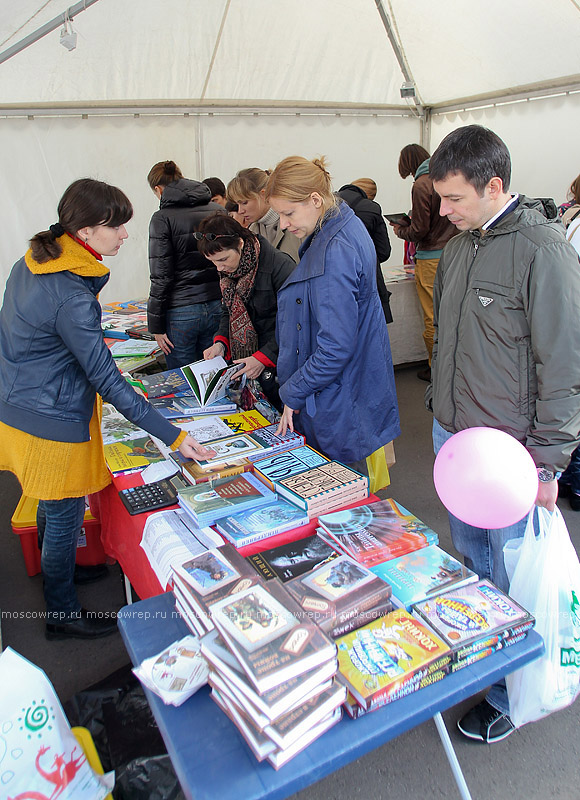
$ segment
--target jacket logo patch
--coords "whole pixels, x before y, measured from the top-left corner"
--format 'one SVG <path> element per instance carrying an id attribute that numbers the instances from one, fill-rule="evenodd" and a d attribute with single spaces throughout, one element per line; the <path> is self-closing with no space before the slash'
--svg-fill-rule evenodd
<path id="1" fill-rule="evenodd" d="M 486 307 L 493 302 L 494 298 L 479 295 L 478 298 L 481 303 L 483 307 Z"/>

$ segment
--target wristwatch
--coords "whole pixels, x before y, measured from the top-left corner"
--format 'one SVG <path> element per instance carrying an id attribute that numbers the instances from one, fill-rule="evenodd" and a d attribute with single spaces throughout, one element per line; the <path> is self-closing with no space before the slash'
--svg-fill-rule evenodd
<path id="1" fill-rule="evenodd" d="M 556 477 L 556 473 L 552 469 L 548 467 L 544 464 L 538 464 L 537 470 L 538 478 L 540 482 L 545 483 L 553 481 Z"/>

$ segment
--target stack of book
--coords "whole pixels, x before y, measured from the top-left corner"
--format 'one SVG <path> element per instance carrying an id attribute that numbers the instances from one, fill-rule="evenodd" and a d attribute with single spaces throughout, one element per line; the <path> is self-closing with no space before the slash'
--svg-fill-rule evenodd
<path id="1" fill-rule="evenodd" d="M 272 471 L 264 467 L 263 460 L 255 461 L 254 472 L 259 477 L 265 476 L 266 480 L 280 496 L 303 510 L 311 518 L 368 497 L 368 478 L 360 473 L 336 461 L 328 461 L 295 474 L 291 474 L 285 477 L 272 477 Z M 293 455 L 298 451 L 292 450 L 285 455 Z"/>
<path id="2" fill-rule="evenodd" d="M 250 509 L 270 503 L 276 500 L 276 494 L 250 473 L 244 473 L 214 481 L 211 485 L 201 484 L 184 488 L 178 492 L 178 502 L 181 507 L 193 520 L 198 527 L 203 527 L 214 524 L 219 519 Z"/>
<path id="3" fill-rule="evenodd" d="M 265 457 L 254 461 L 254 471 L 258 477 L 272 488 L 275 481 L 302 473 L 314 467 L 329 463 L 329 459 L 309 446 L 305 445 L 277 455 Z"/>
<path id="4" fill-rule="evenodd" d="M 303 612 L 319 625 L 322 630 L 333 639 L 360 627 L 392 610 L 390 585 L 367 569 L 346 556 L 341 556 L 321 566 L 288 582 L 285 586 L 302 608 Z"/>
<path id="5" fill-rule="evenodd" d="M 489 655 L 498 650 L 521 641 L 533 626 L 535 621 L 532 615 L 488 580 L 482 580 L 438 594 L 413 606 L 415 616 L 427 624 L 451 648 L 453 656 L 452 671 L 456 671 Z"/>
<path id="6" fill-rule="evenodd" d="M 262 428 L 258 428 L 250 432 L 240 433 L 223 438 L 205 442 L 206 446 L 214 450 L 215 455 L 206 459 L 197 459 L 198 464 L 204 469 L 208 469 L 228 463 L 234 458 L 246 457 L 253 462 L 266 456 L 284 452 L 304 444 L 304 437 L 300 434 L 288 430 L 283 436 L 276 433 L 277 424 L 270 424 Z"/>
<path id="7" fill-rule="evenodd" d="M 173 591 L 176 598 L 176 604 L 183 618 L 193 632 L 202 635 L 214 628 L 209 611 L 210 604 L 231 596 L 258 583 L 259 577 L 244 558 L 230 545 L 226 544 L 220 547 L 208 550 L 179 564 L 173 564 Z"/>
<path id="8" fill-rule="evenodd" d="M 146 306 L 146 301 L 128 301 L 123 303 L 115 303 L 104 305 L 102 310 L 101 321 L 101 326 L 105 336 L 117 339 L 129 339 L 129 330 L 137 326 L 146 326 L 147 319 Z"/>
<path id="9" fill-rule="evenodd" d="M 209 605 L 210 615 L 217 631 L 202 638 L 202 652 L 210 664 L 209 682 L 212 687 L 212 697 L 236 725 L 258 760 L 267 759 L 277 769 L 306 747 L 340 719 L 342 705 L 346 696 L 345 687 L 333 681 L 336 670 L 336 648 L 320 628 L 302 615 L 300 608 L 279 582 L 273 581 L 266 586 L 259 584 Z"/>
<path id="10" fill-rule="evenodd" d="M 437 534 L 402 506 L 392 499 L 389 499 L 318 517 L 320 527 L 318 531 L 330 544 L 369 568 L 394 558 L 438 542 Z"/>
<path id="11" fill-rule="evenodd" d="M 229 515 L 216 521 L 216 528 L 224 537 L 236 547 L 240 548 L 272 537 L 286 531 L 301 527 L 309 523 L 309 518 L 304 512 L 292 504 L 280 499 L 278 499 L 258 507 L 238 511 L 233 515 Z"/>
<path id="12" fill-rule="evenodd" d="M 431 545 L 413 552 L 371 567 L 371 571 L 377 576 L 390 584 L 392 588 L 392 599 L 393 605 L 410 611 L 414 604 L 434 595 L 477 581 L 478 575 L 436 545 Z"/>
<path id="13" fill-rule="evenodd" d="M 361 628 L 337 639 L 339 670 L 338 676 L 349 691 L 345 707 L 350 716 L 357 717 L 367 712 L 372 711 L 444 678 L 448 673 L 452 657 L 449 646 L 424 623 L 402 609 L 397 609 Z"/>

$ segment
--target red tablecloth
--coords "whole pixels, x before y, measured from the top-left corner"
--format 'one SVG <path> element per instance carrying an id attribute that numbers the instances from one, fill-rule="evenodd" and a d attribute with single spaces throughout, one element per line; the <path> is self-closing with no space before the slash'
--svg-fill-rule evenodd
<path id="1" fill-rule="evenodd" d="M 118 494 L 119 490 L 135 486 L 143 483 L 139 472 L 114 477 L 113 483 L 91 498 L 91 505 L 101 521 L 101 540 L 106 554 L 118 562 L 138 596 L 143 599 L 165 592 L 165 587 L 161 587 L 140 544 L 146 519 L 151 512 L 132 516 L 127 511 Z M 311 535 L 315 532 L 317 525 L 317 518 L 312 518 L 308 524 L 277 535 L 240 549 L 240 553 L 245 556 Z M 345 507 L 350 508 L 367 504 L 378 500 L 377 496 L 372 495 Z"/>

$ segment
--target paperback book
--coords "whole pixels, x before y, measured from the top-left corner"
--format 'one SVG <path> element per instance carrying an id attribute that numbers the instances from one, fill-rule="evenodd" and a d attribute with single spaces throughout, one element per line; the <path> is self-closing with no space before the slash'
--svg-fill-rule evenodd
<path id="1" fill-rule="evenodd" d="M 304 526 L 309 522 L 308 516 L 295 506 L 283 500 L 279 499 L 253 509 L 237 512 L 232 516 L 226 516 L 216 521 L 216 527 L 221 534 L 236 547 L 240 548 L 271 537 L 288 530 Z"/>
<path id="2" fill-rule="evenodd" d="M 249 410 L 236 413 L 226 414 L 221 416 L 222 421 L 230 428 L 230 434 L 250 432 L 267 426 L 270 424 L 269 420 L 262 414 L 258 411 L 254 409 Z"/>
<path id="3" fill-rule="evenodd" d="M 487 580 L 480 581 L 434 596 L 413 606 L 413 612 L 420 619 L 424 621 L 453 649 L 457 650 L 499 633 L 504 638 L 524 633 L 534 625 L 534 617 L 511 598 Z"/>
<path id="4" fill-rule="evenodd" d="M 184 417 L 193 417 L 204 414 L 218 415 L 236 410 L 236 404 L 224 397 L 202 407 L 194 394 L 183 394 L 175 397 L 162 397 L 150 399 L 150 403 L 163 416 L 167 419 L 175 420 Z M 231 435 L 229 428 L 227 435 Z"/>
<path id="5" fill-rule="evenodd" d="M 277 578 L 284 583 L 304 574 L 329 561 L 339 557 L 338 553 L 318 535 L 314 534 L 292 542 L 248 556 L 247 560 L 252 564 L 260 576 L 266 581 Z"/>
<path id="6" fill-rule="evenodd" d="M 241 555 L 231 545 L 225 544 L 221 547 L 212 549 L 173 566 L 174 577 L 179 583 L 179 588 L 183 596 L 182 601 L 187 603 L 192 608 L 207 630 L 212 630 L 213 626 L 208 609 L 211 604 L 251 587 L 260 579 Z"/>
<path id="7" fill-rule="evenodd" d="M 275 481 L 301 473 L 311 468 L 329 463 L 329 459 L 310 447 L 306 445 L 278 455 L 268 456 L 255 460 L 255 471 L 263 481 L 271 485 Z"/>
<path id="8" fill-rule="evenodd" d="M 379 703 L 384 704 L 400 697 L 407 691 L 415 691 L 415 685 L 428 675 L 447 667 L 451 660 L 450 648 L 426 625 L 401 608 L 396 610 L 336 640 L 339 664 L 339 676 L 360 705 L 369 710 Z"/>
<path id="9" fill-rule="evenodd" d="M 300 605 L 304 612 L 332 638 L 342 635 L 388 613 L 393 608 L 390 601 L 391 587 L 369 570 L 344 555 L 288 582 L 285 587 Z"/>
<path id="10" fill-rule="evenodd" d="M 115 343 L 111 346 L 110 351 L 113 358 L 117 358 L 131 356 L 151 356 L 159 347 L 155 341 L 149 341 L 130 339 L 126 339 Z"/>
<path id="11" fill-rule="evenodd" d="M 216 480 L 211 485 L 203 484 L 188 487 L 178 492 L 178 502 L 187 514 L 201 527 L 214 524 L 218 519 L 269 503 L 276 500 L 276 494 L 263 484 L 249 472 L 227 478 Z"/>
<path id="12" fill-rule="evenodd" d="M 110 444 L 140 437 L 147 437 L 147 432 L 132 423 L 116 410 L 112 405 L 104 403 L 102 407 L 101 416 L 101 431 L 104 445 Z"/>
<path id="13" fill-rule="evenodd" d="M 354 508 L 320 516 L 318 522 L 330 541 L 348 555 L 368 567 L 372 566 L 438 542 L 438 535 L 414 515 L 393 499 L 388 499 Z"/>
<path id="14" fill-rule="evenodd" d="M 258 585 L 212 604 L 209 608 L 213 623 L 231 648 L 253 685 L 260 694 L 289 679 L 302 674 L 336 657 L 336 648 L 329 638 L 314 624 L 303 616 L 300 608 L 280 583 L 273 581 L 266 586 Z"/>
<path id="15" fill-rule="evenodd" d="M 195 459 L 202 469 L 211 469 L 229 463 L 233 460 L 243 458 L 247 458 L 253 461 L 253 457 L 259 452 L 263 452 L 263 445 L 254 439 L 251 433 L 246 433 L 242 434 L 238 434 L 225 438 L 206 442 L 205 445 L 215 451 L 215 455 L 206 459 Z"/>
<path id="16" fill-rule="evenodd" d="M 233 375 L 241 369 L 239 364 L 228 366 L 223 358 L 218 356 L 212 359 L 194 362 L 179 369 L 173 369 L 165 371 L 153 376 L 145 376 L 143 384 L 149 398 L 155 398 L 172 395 L 194 394 L 200 406 L 206 406 L 219 399 L 225 397 L 227 386 Z"/>
<path id="17" fill-rule="evenodd" d="M 309 671 L 286 681 L 261 694 L 258 693 L 242 668 L 239 662 L 215 628 L 205 635 L 201 643 L 202 652 L 211 667 L 236 695 L 238 699 L 257 721 L 266 720 L 265 724 L 275 721 L 292 709 L 300 705 L 307 699 L 330 685 L 330 681 L 336 673 L 337 667 L 336 659 L 332 659 Z"/>
<path id="18" fill-rule="evenodd" d="M 434 595 L 477 581 L 478 575 L 436 545 L 431 545 L 413 552 L 371 567 L 373 573 L 391 585 L 393 606 L 406 608 L 409 612 L 413 604 Z"/>
<path id="19" fill-rule="evenodd" d="M 305 440 L 303 435 L 293 431 L 288 430 L 284 435 L 278 435 L 276 432 L 278 424 L 268 424 L 267 426 L 255 430 L 249 433 L 249 437 L 254 441 L 261 445 L 261 449 L 257 454 L 249 456 L 250 460 L 254 461 L 268 454 L 274 455 L 278 453 L 288 451 L 294 448 L 304 446 Z"/>
<path id="20" fill-rule="evenodd" d="M 163 455 L 149 435 L 143 436 L 104 445 L 104 454 L 108 468 L 113 475 L 140 470 L 152 464 L 165 460 Z"/>
<path id="21" fill-rule="evenodd" d="M 360 473 L 336 461 L 331 461 L 297 474 L 273 481 L 274 488 L 279 494 L 307 512 L 310 518 L 335 508 L 340 507 L 364 498 L 368 496 L 368 478 Z"/>

